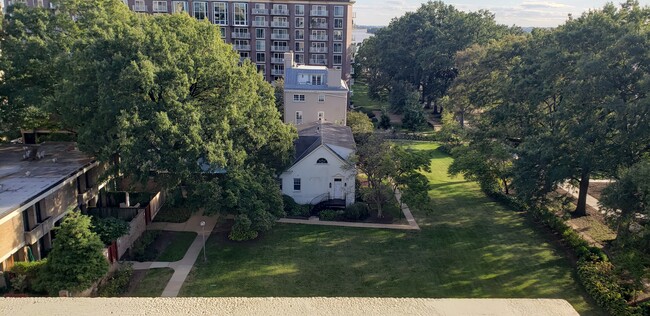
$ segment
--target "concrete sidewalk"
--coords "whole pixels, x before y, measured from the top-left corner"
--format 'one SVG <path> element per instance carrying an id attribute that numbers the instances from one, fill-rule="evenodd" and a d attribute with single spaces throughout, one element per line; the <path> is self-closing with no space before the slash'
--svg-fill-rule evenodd
<path id="1" fill-rule="evenodd" d="M 564 183 L 559 186 L 559 188 L 565 191 L 575 198 L 578 199 L 579 195 L 579 188 L 577 188 L 573 186 L 568 183 Z M 591 195 L 587 194 L 586 203 L 589 206 L 593 208 L 599 212 L 601 212 L 600 209 L 599 201 Z"/>
<path id="2" fill-rule="evenodd" d="M 218 220 L 218 216 L 205 216 L 201 214 L 194 215 L 184 223 L 164 223 L 160 222 L 151 224 L 146 228 L 150 230 L 183 231 L 197 232 L 197 236 L 181 260 L 174 262 L 131 262 L 134 270 L 144 270 L 158 268 L 173 268 L 174 272 L 163 292 L 161 297 L 176 297 L 195 262 L 201 253 L 204 243 L 208 239 Z M 203 228 L 199 225 L 201 221 L 205 221 L 205 225 Z"/>

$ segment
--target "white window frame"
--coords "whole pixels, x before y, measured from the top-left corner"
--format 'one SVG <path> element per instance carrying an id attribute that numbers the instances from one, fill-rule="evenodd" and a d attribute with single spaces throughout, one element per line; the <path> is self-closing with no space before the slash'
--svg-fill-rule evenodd
<path id="1" fill-rule="evenodd" d="M 226 2 L 213 2 L 213 23 L 219 25 L 227 26 L 228 24 L 228 3 Z M 217 16 L 218 12 L 223 19 L 219 19 Z"/>
<path id="2" fill-rule="evenodd" d="M 321 94 L 319 95 L 318 96 L 318 102 L 321 103 L 325 102 L 325 95 Z"/>
<path id="3" fill-rule="evenodd" d="M 233 6 L 233 25 L 238 26 L 247 26 L 248 24 L 248 3 L 234 3 Z M 237 18 L 237 13 L 238 9 L 240 9 L 243 7 L 244 12 L 243 21 L 238 21 Z"/>
<path id="4" fill-rule="evenodd" d="M 293 102 L 296 103 L 302 103 L 306 101 L 305 95 L 303 94 L 294 94 L 293 97 Z M 298 112 L 296 113 L 300 112 L 301 115 L 302 113 L 302 111 L 296 111 Z"/>
<path id="5" fill-rule="evenodd" d="M 337 17 L 343 17 L 345 12 L 344 6 L 334 6 L 333 12 L 334 10 L 334 16 Z M 340 10 L 340 13 L 337 13 L 337 10 Z"/>
<path id="6" fill-rule="evenodd" d="M 189 13 L 189 6 L 188 1 L 172 1 L 172 13 L 182 13 L 184 12 Z M 179 9 L 180 7 L 180 11 Z"/>
<path id="7" fill-rule="evenodd" d="M 297 16 L 304 16 L 304 14 L 305 6 L 300 4 L 299 5 L 295 5 L 295 9 L 294 15 Z M 299 7 L 301 8 L 300 10 L 298 9 Z"/>
<path id="8" fill-rule="evenodd" d="M 293 191 L 301 191 L 301 178 L 293 178 Z"/>

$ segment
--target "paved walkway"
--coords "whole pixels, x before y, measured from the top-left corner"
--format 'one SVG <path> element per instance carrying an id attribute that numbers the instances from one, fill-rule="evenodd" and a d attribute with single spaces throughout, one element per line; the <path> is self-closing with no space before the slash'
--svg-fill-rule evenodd
<path id="1" fill-rule="evenodd" d="M 565 191 L 571 195 L 577 200 L 579 197 L 579 188 L 575 187 L 568 183 L 564 183 L 559 186 L 560 188 L 561 189 Z M 592 196 L 588 194 L 586 200 L 586 204 L 599 212 L 601 212 L 600 210 L 599 201 L 595 198 Z"/>
<path id="2" fill-rule="evenodd" d="M 161 297 L 176 297 L 179 293 L 182 286 L 197 259 L 201 253 L 205 240 L 207 240 L 217 223 L 218 216 L 204 216 L 200 213 L 192 216 L 189 220 L 184 223 L 162 223 L 158 222 L 150 224 L 147 228 L 149 230 L 186 231 L 196 232 L 197 236 L 188 249 L 183 259 L 175 262 L 132 262 L 134 270 L 143 270 L 157 268 L 173 268 L 174 272 L 163 292 Z M 204 229 L 199 225 L 202 220 L 206 223 Z"/>
<path id="3" fill-rule="evenodd" d="M 403 212 L 408 224 L 388 224 L 370 223 L 352 222 L 330 221 L 321 221 L 315 216 L 307 220 L 299 219 L 293 219 L 283 218 L 278 220 L 279 223 L 302 224 L 312 225 L 333 226 L 347 227 L 368 228 L 385 229 L 408 230 L 421 230 L 407 205 L 405 204 L 401 204 Z M 398 189 L 395 195 L 398 203 L 401 203 L 401 192 Z"/>

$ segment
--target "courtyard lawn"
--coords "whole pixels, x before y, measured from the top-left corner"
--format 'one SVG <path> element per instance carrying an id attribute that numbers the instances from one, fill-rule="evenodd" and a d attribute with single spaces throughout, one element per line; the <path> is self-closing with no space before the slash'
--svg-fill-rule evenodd
<path id="1" fill-rule="evenodd" d="M 388 106 L 387 102 L 371 100 L 368 94 L 368 88 L 366 83 L 362 81 L 356 80 L 354 85 L 351 88 L 354 92 L 351 98 L 357 111 L 367 112 L 376 111 L 381 111 L 381 109 Z"/>
<path id="2" fill-rule="evenodd" d="M 192 232 L 173 232 L 173 239 L 169 241 L 163 252 L 159 255 L 156 261 L 174 262 L 183 259 L 188 249 L 195 239 L 198 233 Z"/>
<path id="3" fill-rule="evenodd" d="M 282 224 L 253 242 L 237 243 L 228 241 L 224 234 L 211 236 L 207 244 L 208 263 L 198 260 L 181 291 L 181 296 L 290 296 L 412 297 L 451 298 L 560 298 L 568 300 L 582 315 L 605 315 L 600 309 L 586 299 L 586 294 L 579 285 L 569 261 L 563 255 L 562 251 L 549 242 L 549 237 L 520 214 L 507 209 L 485 197 L 476 184 L 458 177 L 450 179 L 446 170 L 452 159 L 436 150 L 437 145 L 424 143 L 409 145 L 415 149 L 428 151 L 432 158 L 432 172 L 427 175 L 431 182 L 431 195 L 435 211 L 429 215 L 417 211 L 416 205 L 410 206 L 423 231 L 419 232 Z"/>
<path id="4" fill-rule="evenodd" d="M 130 292 L 128 296 L 133 297 L 160 297 L 164 289 L 171 278 L 174 272 L 174 270 L 170 268 L 158 268 L 154 269 L 147 270 L 143 279 L 139 281 L 139 282 L 132 292 Z"/>

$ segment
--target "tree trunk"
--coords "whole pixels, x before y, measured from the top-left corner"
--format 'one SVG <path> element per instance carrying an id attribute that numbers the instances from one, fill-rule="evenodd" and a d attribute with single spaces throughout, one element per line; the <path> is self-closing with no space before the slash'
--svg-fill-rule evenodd
<path id="1" fill-rule="evenodd" d="M 504 186 L 504 190 L 506 195 L 509 195 L 509 189 L 507 181 L 508 180 L 504 178 L 503 180 L 502 178 L 502 181 Z"/>
<path id="2" fill-rule="evenodd" d="M 378 213 L 377 217 L 379 218 L 383 218 L 383 216 L 382 203 L 378 201 L 377 204 Z"/>
<path id="3" fill-rule="evenodd" d="M 461 111 L 459 117 L 459 121 L 461 129 L 464 129 L 464 111 Z"/>
<path id="4" fill-rule="evenodd" d="M 590 176 L 589 171 L 583 171 L 581 175 L 578 200 L 576 209 L 573 214 L 574 217 L 581 217 L 587 215 L 586 210 L 586 202 L 589 185 L 589 180 Z"/>

